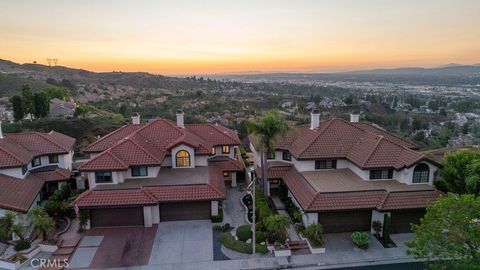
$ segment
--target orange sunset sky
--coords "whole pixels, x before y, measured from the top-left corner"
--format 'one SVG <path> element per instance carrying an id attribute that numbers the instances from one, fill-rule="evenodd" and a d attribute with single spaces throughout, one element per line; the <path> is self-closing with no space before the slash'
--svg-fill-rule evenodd
<path id="1" fill-rule="evenodd" d="M 46 65 L 46 58 L 58 58 L 61 65 L 99 71 L 145 71 L 169 75 L 259 71 L 291 71 L 320 72 L 387 67 L 444 65 L 452 62 L 467 64 L 480 63 L 480 1 L 476 0 L 401 0 L 322 0 L 310 1 L 302 0 L 182 1 L 109 1 L 20 0 L 0 2 L 0 58 L 22 63 L 35 61 Z"/>

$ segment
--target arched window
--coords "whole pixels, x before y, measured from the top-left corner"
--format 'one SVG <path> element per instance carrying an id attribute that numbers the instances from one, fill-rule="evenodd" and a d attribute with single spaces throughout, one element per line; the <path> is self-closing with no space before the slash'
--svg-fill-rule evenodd
<path id="1" fill-rule="evenodd" d="M 189 152 L 185 151 L 186 150 L 181 150 L 176 153 L 176 167 L 190 167 L 190 156 Z"/>
<path id="2" fill-rule="evenodd" d="M 429 181 L 429 167 L 427 164 L 423 163 L 418 165 L 414 168 L 413 177 L 413 183 L 428 183 Z"/>

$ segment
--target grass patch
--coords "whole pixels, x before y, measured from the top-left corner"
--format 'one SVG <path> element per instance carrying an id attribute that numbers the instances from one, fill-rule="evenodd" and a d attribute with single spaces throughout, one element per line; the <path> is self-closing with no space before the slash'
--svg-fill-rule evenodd
<path id="1" fill-rule="evenodd" d="M 219 238 L 219 240 L 225 247 L 238 252 L 246 254 L 252 254 L 252 247 L 251 243 L 248 243 L 237 240 L 229 233 L 223 233 Z M 256 244 L 256 251 L 257 253 L 266 254 L 268 251 L 266 246 L 264 245 Z"/>

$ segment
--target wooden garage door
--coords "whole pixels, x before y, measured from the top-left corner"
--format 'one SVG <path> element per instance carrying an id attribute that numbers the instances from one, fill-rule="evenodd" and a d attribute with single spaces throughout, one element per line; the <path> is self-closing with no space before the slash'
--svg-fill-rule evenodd
<path id="1" fill-rule="evenodd" d="M 160 209 L 160 220 L 163 221 L 184 220 L 205 219 L 210 219 L 210 202 L 183 202 L 181 203 L 173 203 L 161 204 Z"/>
<path id="2" fill-rule="evenodd" d="M 129 208 L 113 208 L 91 209 L 90 214 L 91 223 L 92 227 L 100 227 L 123 226 L 143 226 L 144 222 L 143 211 L 143 207 L 133 207 Z"/>
<path id="3" fill-rule="evenodd" d="M 371 210 L 360 210 L 358 211 L 329 212 L 323 212 L 319 213 L 318 217 L 318 221 L 323 227 L 325 233 L 336 233 L 343 232 L 362 231 L 366 231 L 370 230 L 371 222 Z"/>
<path id="4" fill-rule="evenodd" d="M 419 224 L 420 220 L 425 214 L 425 210 L 423 209 L 415 209 L 417 210 L 412 210 L 392 211 L 391 214 L 391 225 L 392 229 L 391 232 L 394 233 L 402 233 L 411 232 L 411 224 Z"/>

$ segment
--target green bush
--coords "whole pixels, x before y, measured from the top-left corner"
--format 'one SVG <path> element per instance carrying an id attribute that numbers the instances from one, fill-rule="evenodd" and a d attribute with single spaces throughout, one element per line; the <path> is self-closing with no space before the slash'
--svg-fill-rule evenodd
<path id="1" fill-rule="evenodd" d="M 272 215 L 268 217 L 264 220 L 264 224 L 267 231 L 267 237 L 269 241 L 274 242 L 285 242 L 287 234 L 286 231 L 287 227 L 290 225 L 290 221 L 287 216 L 282 215 L 278 214 L 276 215 Z"/>
<path id="2" fill-rule="evenodd" d="M 228 232 L 232 230 L 234 227 L 232 227 L 229 223 L 225 223 L 222 227 L 222 231 L 224 232 Z"/>
<path id="3" fill-rule="evenodd" d="M 24 250 L 30 248 L 31 246 L 30 242 L 26 240 L 19 240 L 15 245 L 15 250 L 18 251 Z"/>
<path id="4" fill-rule="evenodd" d="M 259 218 L 259 220 L 262 220 L 273 214 L 267 203 L 267 199 L 261 191 L 257 188 L 255 193 L 256 199 L 256 207 L 258 212 Z"/>
<path id="5" fill-rule="evenodd" d="M 246 243 L 238 240 L 235 240 L 234 236 L 227 232 L 224 232 L 219 238 L 219 240 L 225 247 L 235 251 L 240 252 L 246 254 L 251 254 L 252 252 L 252 246 L 250 243 Z M 256 244 L 256 252 L 264 254 L 268 252 L 267 247 L 264 245 Z"/>
<path id="6" fill-rule="evenodd" d="M 255 239 L 257 244 L 264 242 L 266 239 L 266 234 L 264 232 L 260 231 L 256 231 L 255 237 L 257 238 Z"/>
<path id="7" fill-rule="evenodd" d="M 351 236 L 352 240 L 355 245 L 356 246 L 362 249 L 368 249 L 370 242 L 370 237 L 368 233 L 364 232 L 353 232 Z"/>
<path id="8" fill-rule="evenodd" d="M 390 238 L 391 226 L 391 219 L 390 215 L 386 214 L 384 216 L 383 233 L 383 237 L 384 241 L 388 242 L 392 240 Z"/>
<path id="9" fill-rule="evenodd" d="M 313 223 L 306 227 L 304 231 L 305 236 L 309 239 L 312 245 L 318 247 L 323 246 L 324 243 L 323 238 L 323 229 L 322 225 L 317 223 Z"/>
<path id="10" fill-rule="evenodd" d="M 252 234 L 251 225 L 242 225 L 238 227 L 236 231 L 236 235 L 240 241 L 246 242 L 248 239 L 252 238 Z"/>

